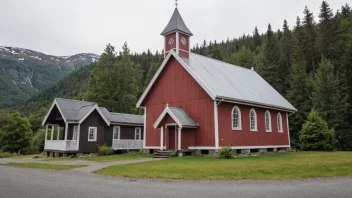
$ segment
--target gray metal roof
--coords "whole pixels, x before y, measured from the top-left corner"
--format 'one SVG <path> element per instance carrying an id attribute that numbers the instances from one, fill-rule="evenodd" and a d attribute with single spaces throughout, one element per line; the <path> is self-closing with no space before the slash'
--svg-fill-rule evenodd
<path id="1" fill-rule="evenodd" d="M 197 122 L 195 122 L 189 114 L 181 107 L 168 107 L 172 113 L 180 123 L 183 127 L 192 127 L 199 126 Z"/>
<path id="2" fill-rule="evenodd" d="M 66 121 L 70 121 L 77 122 L 81 120 L 97 103 L 77 100 L 74 100 L 57 98 L 55 100 L 59 107 L 62 112 L 63 116 L 65 117 Z M 144 123 L 144 116 L 128 114 L 125 114 L 110 112 L 104 107 L 99 107 L 99 108 L 104 115 L 110 122 L 114 123 L 135 124 L 139 124 L 143 125 Z"/>
<path id="3" fill-rule="evenodd" d="M 93 108 L 96 103 L 94 102 L 90 102 L 75 100 L 65 99 L 57 98 L 55 99 L 60 109 L 64 115 L 63 116 L 65 117 L 66 121 L 78 121 L 82 118 Z"/>
<path id="4" fill-rule="evenodd" d="M 234 100 L 239 102 L 243 102 L 257 104 L 281 108 L 289 110 L 296 111 L 296 109 L 255 71 L 223 62 L 210 58 L 192 53 L 190 53 L 189 59 L 185 58 L 181 59 L 185 62 L 184 66 L 188 67 L 198 79 L 202 83 L 216 96 L 214 98 Z"/>
<path id="5" fill-rule="evenodd" d="M 114 112 L 110 113 L 110 118 L 111 123 L 122 124 L 130 124 L 143 125 L 144 123 L 144 116 L 140 115 L 127 114 L 117 113 L 112 113 Z"/>
<path id="6" fill-rule="evenodd" d="M 178 30 L 184 33 L 192 36 L 193 35 L 189 29 L 188 29 L 183 20 L 177 8 L 175 8 L 174 12 L 168 24 L 164 30 L 162 31 L 161 35 L 165 35 L 172 32 L 176 30 Z"/>

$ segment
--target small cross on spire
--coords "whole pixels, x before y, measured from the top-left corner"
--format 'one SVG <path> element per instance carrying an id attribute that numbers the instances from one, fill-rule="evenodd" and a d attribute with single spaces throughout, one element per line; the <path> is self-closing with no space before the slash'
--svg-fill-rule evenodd
<path id="1" fill-rule="evenodd" d="M 175 0 L 175 5 L 177 9 L 178 4 L 178 0 Z"/>

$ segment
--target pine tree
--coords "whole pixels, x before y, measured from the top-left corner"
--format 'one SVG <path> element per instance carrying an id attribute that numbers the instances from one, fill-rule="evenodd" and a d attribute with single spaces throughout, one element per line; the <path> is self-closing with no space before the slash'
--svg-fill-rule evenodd
<path id="1" fill-rule="evenodd" d="M 277 40 L 271 28 L 271 26 L 269 23 L 265 42 L 264 49 L 264 55 L 265 59 L 264 68 L 261 69 L 261 74 L 264 79 L 278 91 L 281 93 L 283 90 L 282 82 L 282 77 L 279 72 L 279 57 L 280 55 Z"/>
<path id="2" fill-rule="evenodd" d="M 327 59 L 323 58 L 315 75 L 314 86 L 314 90 L 312 94 L 312 100 L 314 109 L 319 113 L 328 124 L 330 128 L 331 127 L 335 128 L 340 126 L 344 122 L 346 114 L 347 106 L 348 108 L 347 98 L 342 98 L 340 85 L 338 77 L 334 73 L 334 67 Z"/>
<path id="3" fill-rule="evenodd" d="M 299 132 L 301 129 L 302 125 L 307 117 L 312 105 L 310 98 L 312 89 L 310 78 L 306 72 L 306 62 L 302 50 L 299 45 L 296 37 L 295 42 L 292 58 L 292 62 L 291 73 L 292 79 L 290 85 L 289 91 L 287 95 L 287 99 L 291 102 L 290 103 L 299 111 L 289 117 L 290 125 L 290 133 L 292 145 L 293 147 L 297 147 L 299 139 Z"/>
<path id="4" fill-rule="evenodd" d="M 251 50 L 254 51 L 258 48 L 256 47 L 258 47 L 262 45 L 262 43 L 260 35 L 258 30 L 256 26 L 253 32 L 253 37 L 254 49 Z"/>
<path id="5" fill-rule="evenodd" d="M 301 150 L 322 151 L 332 151 L 334 148 L 336 141 L 334 137 L 334 133 L 333 129 L 329 129 L 327 124 L 321 116 L 313 109 L 312 110 L 309 114 L 307 120 L 305 124 L 303 124 L 302 131 L 300 132 Z"/>
<path id="6" fill-rule="evenodd" d="M 90 75 L 88 83 L 88 88 L 86 96 L 89 101 L 93 101 L 99 103 L 99 105 L 107 108 L 111 111 L 115 111 L 119 110 L 118 104 L 120 99 L 118 91 L 119 83 L 120 83 L 117 77 L 119 76 L 118 69 L 116 53 L 114 47 L 108 44 L 102 55 L 100 56 L 95 68 L 93 70 Z"/>
<path id="7" fill-rule="evenodd" d="M 229 62 L 232 64 L 248 68 L 254 67 L 255 65 L 255 55 L 251 50 L 244 47 L 242 47 L 239 52 L 235 53 L 233 53 L 231 57 Z"/>
<path id="8" fill-rule="evenodd" d="M 313 14 L 306 6 L 304 10 L 304 15 L 302 23 L 302 31 L 303 33 L 301 42 L 303 45 L 303 51 L 306 57 L 306 60 L 308 68 L 308 72 L 312 72 L 315 73 L 317 61 L 319 60 L 319 53 L 317 47 L 317 43 L 316 39 L 318 35 L 315 28 L 315 23 Z"/>

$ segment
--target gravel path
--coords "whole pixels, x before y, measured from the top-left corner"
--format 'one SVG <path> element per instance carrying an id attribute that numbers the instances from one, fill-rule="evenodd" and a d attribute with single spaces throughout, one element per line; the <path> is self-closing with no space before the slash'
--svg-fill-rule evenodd
<path id="1" fill-rule="evenodd" d="M 26 198 L 30 197 L 43 198 L 70 198 L 75 197 L 94 198 L 98 197 L 105 198 L 117 197 L 115 198 L 126 198 L 139 197 L 148 198 L 175 197 L 180 198 L 197 197 L 208 198 L 235 197 L 248 198 L 252 197 L 261 198 L 344 198 L 352 197 L 352 177 L 341 177 L 321 179 L 303 180 L 267 181 L 201 181 L 165 180 L 133 179 L 107 176 L 77 171 L 57 171 L 45 170 L 0 166 L 0 198 Z"/>
<path id="2" fill-rule="evenodd" d="M 15 163 L 30 163 L 32 162 L 49 164 L 70 165 L 89 165 L 84 167 L 73 169 L 70 170 L 85 172 L 93 172 L 100 169 L 110 166 L 123 164 L 127 164 L 143 162 L 159 160 L 163 160 L 162 159 L 150 158 L 145 158 L 128 160 L 124 160 L 109 162 L 97 162 L 85 160 L 72 160 L 52 161 L 44 161 L 41 159 L 32 159 L 28 158 L 24 159 L 4 158 L 0 160 L 0 164 Z"/>

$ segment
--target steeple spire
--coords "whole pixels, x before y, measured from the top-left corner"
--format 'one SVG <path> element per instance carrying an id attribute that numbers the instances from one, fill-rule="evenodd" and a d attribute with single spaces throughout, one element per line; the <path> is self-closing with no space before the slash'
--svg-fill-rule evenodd
<path id="1" fill-rule="evenodd" d="M 192 36 L 193 35 L 189 29 L 188 29 L 183 20 L 177 8 L 178 7 L 176 7 L 172 16 L 168 24 L 162 32 L 161 35 L 166 35 L 172 32 L 177 30 L 190 36 Z M 176 4 L 177 6 L 177 3 Z"/>
<path id="2" fill-rule="evenodd" d="M 175 0 L 175 5 L 177 9 L 178 4 L 178 0 Z"/>

